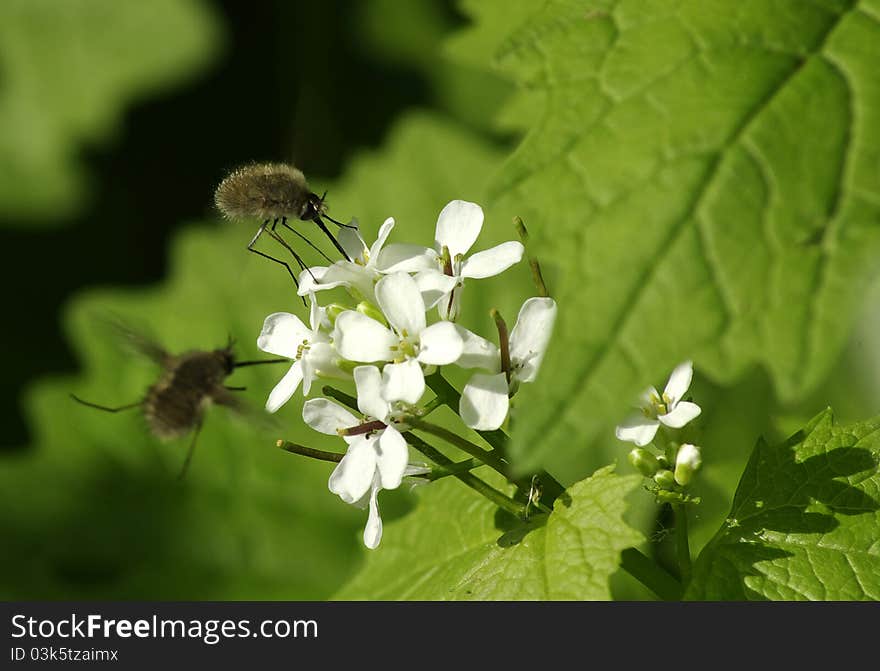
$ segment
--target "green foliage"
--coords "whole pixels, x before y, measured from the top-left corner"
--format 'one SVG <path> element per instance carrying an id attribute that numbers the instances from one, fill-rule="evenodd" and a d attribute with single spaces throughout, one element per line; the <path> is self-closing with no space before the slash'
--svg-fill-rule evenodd
<path id="1" fill-rule="evenodd" d="M 728 519 L 699 556 L 686 597 L 692 599 L 723 600 L 743 599 L 880 600 L 880 469 L 880 418 L 845 427 L 836 426 L 828 409 L 784 443 L 773 447 L 759 440 L 739 485 Z"/>
<path id="2" fill-rule="evenodd" d="M 453 117 L 482 130 L 494 131 L 494 119 L 503 100 L 510 92 L 511 86 L 506 80 L 487 70 L 484 63 L 463 62 L 453 58 L 444 47 L 445 40 L 453 26 L 453 17 L 448 15 L 440 3 L 433 0 L 412 0 L 402 3 L 397 0 L 370 0 L 356 5 L 361 36 L 373 54 L 399 67 L 418 68 L 430 87 L 434 105 L 450 113 Z"/>
<path id="3" fill-rule="evenodd" d="M 124 110 L 131 102 L 169 87 L 201 70 L 217 54 L 220 35 L 213 17 L 202 3 L 191 0 L 159 0 L 149 3 L 84 0 L 6 0 L 0 4 L 0 215 L 0 221 L 24 217 L 36 224 L 48 225 L 75 211 L 86 194 L 87 180 L 78 155 L 83 145 L 104 142 L 113 134 Z"/>
<path id="4" fill-rule="evenodd" d="M 477 25 L 458 39 L 456 52 L 477 62 L 491 53 L 494 65 L 521 87 L 505 113 L 506 122 L 529 131 L 494 183 L 495 206 L 516 211 L 529 225 L 561 313 L 540 382 L 522 390 L 513 449 L 524 469 L 540 461 L 562 464 L 609 434 L 637 392 L 687 357 L 716 382 L 728 384 L 757 363 L 767 368 L 777 392 L 786 403 L 805 396 L 826 376 L 846 340 L 880 250 L 880 172 L 876 169 L 880 139 L 880 93 L 875 72 L 880 61 L 880 1 L 787 2 L 555 0 L 541 4 L 494 0 L 466 3 Z"/>
<path id="5" fill-rule="evenodd" d="M 114 316 L 152 335 L 170 351 L 224 346 L 228 335 L 236 337 L 238 356 L 247 359 L 265 358 L 254 345 L 265 315 L 278 310 L 306 314 L 284 269 L 244 251 L 255 225 L 225 224 L 187 228 L 173 247 L 169 282 L 150 290 L 97 290 L 79 296 L 65 313 L 64 326 L 84 370 L 81 376 L 48 379 L 32 387 L 25 403 L 35 439 L 31 450 L 0 463 L 0 534 L 5 540 L 0 558 L 0 597 L 8 599 L 45 598 L 307 599 L 326 598 L 355 567 L 360 555 L 363 512 L 341 502 L 326 489 L 329 465 L 295 457 L 273 447 L 279 437 L 339 451 L 341 442 L 308 430 L 300 419 L 301 401 L 293 400 L 270 420 L 260 410 L 271 387 L 288 368 L 284 365 L 246 368 L 234 373 L 228 383 L 249 387 L 245 397 L 253 410 L 239 419 L 223 408 L 210 408 L 190 471 L 183 483 L 174 481 L 187 447 L 187 438 L 163 444 L 151 437 L 137 411 L 111 415 L 77 405 L 67 395 L 72 392 L 101 404 L 116 405 L 137 401 L 158 373 L 153 365 L 122 351 L 102 322 Z M 335 214 L 358 212 L 369 240 L 386 216 L 396 214 L 406 239 L 431 239 L 436 213 L 454 195 L 482 196 L 478 186 L 499 155 L 456 127 L 426 115 L 414 115 L 400 121 L 382 153 L 360 156 L 338 186 L 329 184 Z M 389 520 L 407 504 L 405 496 L 383 495 L 383 509 Z M 435 158 L 448 153 L 459 161 L 454 167 Z"/>
<path id="6" fill-rule="evenodd" d="M 640 486 L 639 476 L 617 476 L 609 467 L 574 485 L 556 501 L 553 514 L 522 521 L 504 512 L 452 479 L 425 487 L 415 512 L 399 522 L 387 525 L 380 550 L 370 555 L 362 572 L 335 597 L 342 599 L 489 600 L 610 599 L 609 578 L 617 570 L 621 550 L 640 542 L 643 537 L 623 521 L 627 497 Z"/>

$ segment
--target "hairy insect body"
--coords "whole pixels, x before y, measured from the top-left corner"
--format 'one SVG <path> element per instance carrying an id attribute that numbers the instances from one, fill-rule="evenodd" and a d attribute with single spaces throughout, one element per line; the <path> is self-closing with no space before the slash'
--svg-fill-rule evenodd
<path id="1" fill-rule="evenodd" d="M 176 438 L 189 432 L 201 423 L 205 409 L 213 402 L 224 405 L 233 405 L 234 401 L 222 382 L 234 371 L 234 359 L 230 348 L 211 351 L 195 351 L 176 356 L 168 356 L 160 379 L 150 387 L 144 399 L 144 414 L 152 433 L 163 439 Z"/>
<path id="2" fill-rule="evenodd" d="M 215 202 L 217 207 L 227 218 L 234 219 L 254 218 L 273 219 L 285 217 L 301 219 L 312 219 L 316 213 L 314 205 L 321 200 L 312 193 L 302 172 L 293 166 L 279 163 L 259 163 L 245 166 L 234 171 L 221 182 L 215 193 Z"/>

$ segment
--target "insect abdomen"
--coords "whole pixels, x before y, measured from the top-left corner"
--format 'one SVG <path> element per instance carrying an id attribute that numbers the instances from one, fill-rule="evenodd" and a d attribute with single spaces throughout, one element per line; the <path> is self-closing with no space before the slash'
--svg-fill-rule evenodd
<path id="1" fill-rule="evenodd" d="M 295 167 L 278 163 L 264 163 L 245 166 L 233 172 L 222 181 L 215 192 L 215 205 L 228 218 L 250 218 L 271 219 L 285 217 L 300 218 L 307 209 L 310 192 L 303 173 Z"/>
<path id="2" fill-rule="evenodd" d="M 221 386 L 228 372 L 224 358 L 215 352 L 195 352 L 180 357 L 174 366 L 170 367 L 158 382 L 148 390 L 144 405 L 144 413 L 152 432 L 160 438 L 169 439 L 184 435 L 198 424 L 217 387 Z"/>

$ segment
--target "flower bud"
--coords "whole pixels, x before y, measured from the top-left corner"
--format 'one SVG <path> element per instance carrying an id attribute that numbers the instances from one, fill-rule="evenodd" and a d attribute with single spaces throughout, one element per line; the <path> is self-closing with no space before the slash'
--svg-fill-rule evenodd
<path id="1" fill-rule="evenodd" d="M 664 469 L 657 472 L 654 476 L 654 481 L 663 489 L 673 489 L 675 482 L 673 473 L 668 470 Z"/>
<path id="2" fill-rule="evenodd" d="M 367 301 L 361 301 L 356 308 L 357 311 L 381 323 L 386 326 L 388 326 L 385 316 L 378 307 Z"/>
<path id="3" fill-rule="evenodd" d="M 326 314 L 328 319 L 333 326 L 337 318 L 341 313 L 350 309 L 338 303 L 333 303 L 326 306 Z"/>
<path id="4" fill-rule="evenodd" d="M 702 462 L 701 461 L 700 448 L 691 444 L 683 444 L 679 449 L 676 458 L 676 462 L 674 474 L 674 478 L 677 483 L 682 486 L 686 485 L 692 480 L 693 476 L 700 467 Z"/>
<path id="5" fill-rule="evenodd" d="M 629 462 L 641 473 L 646 477 L 653 477 L 660 468 L 657 458 L 648 450 L 641 448 L 635 448 L 629 453 L 628 458 Z"/>

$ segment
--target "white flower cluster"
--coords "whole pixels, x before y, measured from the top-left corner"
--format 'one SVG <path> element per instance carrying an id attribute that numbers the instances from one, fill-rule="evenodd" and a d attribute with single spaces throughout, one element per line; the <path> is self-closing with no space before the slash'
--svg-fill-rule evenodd
<path id="1" fill-rule="evenodd" d="M 460 313 L 461 295 L 466 281 L 495 276 L 521 260 L 524 250 L 521 243 L 513 241 L 468 255 L 482 228 L 483 212 L 478 204 L 457 200 L 443 208 L 437 222 L 433 249 L 410 244 L 385 244 L 395 224 L 391 217 L 382 224 L 376 242 L 368 248 L 357 229 L 342 229 L 338 239 L 352 261 L 339 261 L 327 267 L 313 267 L 300 274 L 299 293 L 312 301 L 308 326 L 291 313 L 276 313 L 267 317 L 257 343 L 263 351 L 293 360 L 291 368 L 269 395 L 266 407 L 272 413 L 290 399 L 301 383 L 306 396 L 317 376 L 353 379 L 360 418 L 333 400 L 322 398 L 306 400 L 302 416 L 309 426 L 322 433 L 341 436 L 347 442 L 347 452 L 329 478 L 329 489 L 349 504 L 370 505 L 364 536 L 366 547 L 376 548 L 383 532 L 376 499 L 380 490 L 398 488 L 404 476 L 426 471 L 411 463 L 404 435 L 406 417 L 415 415 L 426 389 L 425 375 L 446 364 L 476 370 L 462 393 L 459 413 L 466 426 L 480 430 L 499 429 L 508 415 L 509 399 L 520 383 L 534 380 L 550 338 L 557 307 L 551 298 L 529 298 L 522 307 L 508 342 L 500 347 L 454 322 Z M 343 287 L 357 304 L 351 309 L 337 304 L 319 306 L 317 297 L 322 291 Z M 429 325 L 428 312 L 437 307 L 437 320 Z"/>
<path id="2" fill-rule="evenodd" d="M 676 367 L 672 372 L 662 394 L 651 386 L 641 394 L 638 409 L 616 428 L 616 436 L 619 440 L 631 442 L 638 446 L 628 454 L 630 462 L 647 477 L 653 478 L 659 489 L 669 496 L 670 492 L 683 501 L 689 500 L 674 490 L 689 484 L 702 463 L 700 447 L 687 443 L 678 445 L 674 443 L 658 455 L 642 448 L 651 444 L 661 426 L 671 429 L 681 429 L 701 414 L 701 407 L 694 402 L 682 400 L 691 385 L 693 374 L 692 361 L 686 361 Z"/>

